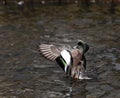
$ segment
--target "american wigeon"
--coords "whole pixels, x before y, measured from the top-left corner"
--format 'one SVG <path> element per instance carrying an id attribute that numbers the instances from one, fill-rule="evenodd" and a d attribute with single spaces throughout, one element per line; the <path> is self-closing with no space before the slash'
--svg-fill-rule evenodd
<path id="1" fill-rule="evenodd" d="M 86 72 L 86 62 L 85 55 L 84 55 L 89 49 L 89 48 L 88 44 L 81 40 L 80 39 L 77 43 L 77 45 L 72 48 L 73 47 L 62 45 L 64 46 L 60 45 L 61 46 L 57 45 L 45 44 L 41 44 L 39 45 L 39 49 L 42 55 L 48 59 L 52 61 L 56 61 L 58 64 L 63 70 L 67 75 L 75 79 L 91 79 L 87 77 Z"/>

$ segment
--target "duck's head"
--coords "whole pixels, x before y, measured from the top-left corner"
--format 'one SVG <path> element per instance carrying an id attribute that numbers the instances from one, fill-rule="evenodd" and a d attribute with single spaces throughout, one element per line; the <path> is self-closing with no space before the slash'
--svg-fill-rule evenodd
<path id="1" fill-rule="evenodd" d="M 89 45 L 85 42 L 81 40 L 78 40 L 76 48 L 78 48 L 81 52 L 82 50 L 83 55 L 85 53 L 89 50 Z"/>

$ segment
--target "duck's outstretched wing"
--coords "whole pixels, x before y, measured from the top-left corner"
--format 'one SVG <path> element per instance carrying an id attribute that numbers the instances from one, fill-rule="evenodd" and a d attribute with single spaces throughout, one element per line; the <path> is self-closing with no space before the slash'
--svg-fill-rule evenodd
<path id="1" fill-rule="evenodd" d="M 39 45 L 39 50 L 43 56 L 52 61 L 53 61 L 59 56 L 60 56 L 61 51 L 64 49 L 63 47 L 54 45 L 42 44 Z"/>

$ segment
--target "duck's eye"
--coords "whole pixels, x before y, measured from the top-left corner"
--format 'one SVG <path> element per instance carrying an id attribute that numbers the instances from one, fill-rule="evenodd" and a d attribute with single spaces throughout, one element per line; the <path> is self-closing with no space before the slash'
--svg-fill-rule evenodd
<path id="1" fill-rule="evenodd" d="M 82 44 L 82 42 L 78 42 L 78 45 L 81 46 Z"/>

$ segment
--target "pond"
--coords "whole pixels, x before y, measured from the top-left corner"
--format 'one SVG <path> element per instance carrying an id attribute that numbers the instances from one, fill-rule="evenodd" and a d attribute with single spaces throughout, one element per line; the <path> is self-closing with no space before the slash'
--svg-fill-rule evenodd
<path id="1" fill-rule="evenodd" d="M 68 6 L 62 5 L 64 6 L 40 6 L 33 9 L 27 8 L 22 9 L 20 8 L 15 8 L 12 6 L 1 6 L 0 9 L 0 97 L 3 98 L 120 98 L 120 53 L 120 22 L 117 18 L 113 23 L 113 18 L 107 16 L 103 16 L 106 18 L 98 19 L 98 17 L 102 14 L 97 12 L 93 13 L 89 12 L 87 13 L 83 13 L 79 12 L 79 8 L 74 5 L 66 5 Z M 37 46 L 41 43 L 47 43 L 68 44 L 74 46 L 79 39 L 86 41 L 89 45 L 90 49 L 86 55 L 88 75 L 93 79 L 89 80 L 84 80 L 72 81 L 66 78 L 65 73 L 59 68 L 57 64 L 48 60 L 47 60 L 39 54 Z M 95 19 L 96 16 L 98 20 Z"/>

